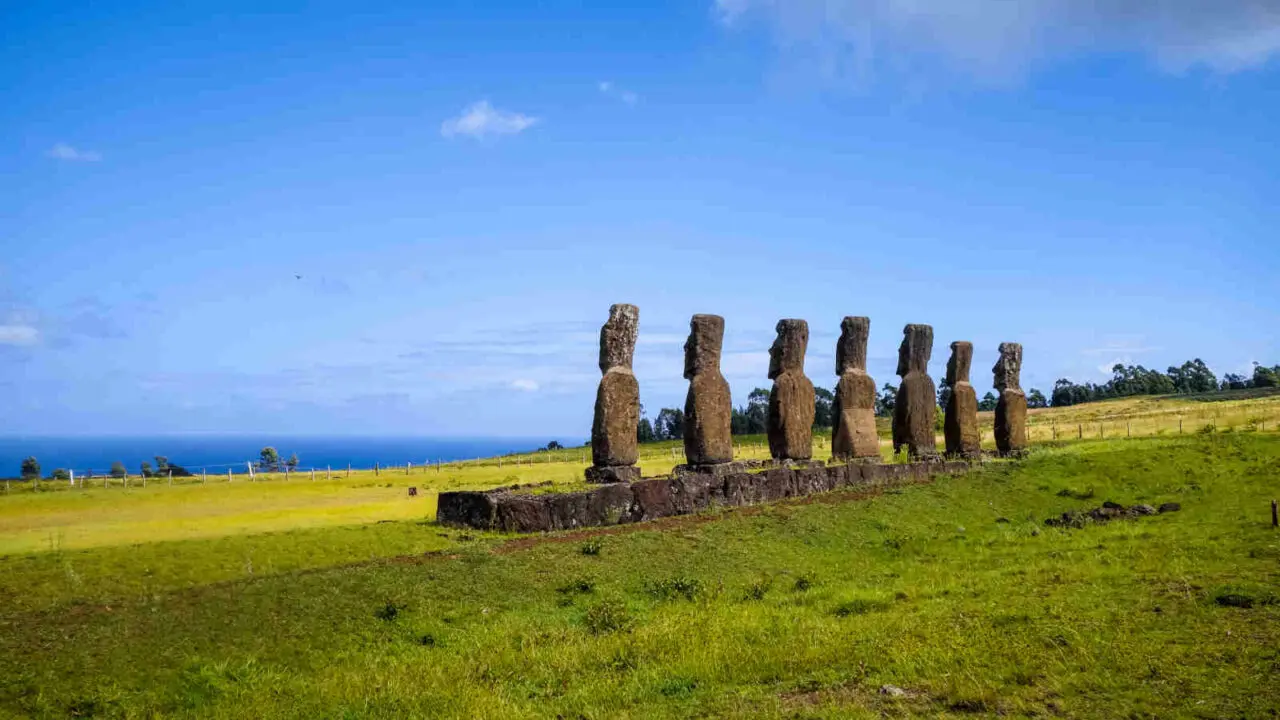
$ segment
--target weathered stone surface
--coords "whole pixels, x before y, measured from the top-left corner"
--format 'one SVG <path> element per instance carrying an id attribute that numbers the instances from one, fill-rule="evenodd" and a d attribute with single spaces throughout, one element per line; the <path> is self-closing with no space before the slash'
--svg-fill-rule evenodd
<path id="1" fill-rule="evenodd" d="M 912 457 L 921 458 L 930 458 L 936 455 L 935 425 L 936 419 L 936 387 L 927 373 L 927 366 L 932 352 L 933 332 L 931 325 L 909 324 L 904 328 L 904 338 L 900 347 L 897 374 L 903 378 L 896 397 L 893 424 L 893 440 L 895 453 L 905 446 Z"/>
<path id="2" fill-rule="evenodd" d="M 443 492 L 438 495 L 437 506 L 437 515 L 443 524 L 455 525 L 480 529 L 486 529 L 495 526 L 497 506 L 492 495 L 484 493 L 468 492 Z"/>
<path id="3" fill-rule="evenodd" d="M 1022 346 L 1017 343 L 1001 343 L 999 347 L 1000 356 L 993 369 L 995 387 L 1000 391 L 996 409 L 994 433 L 998 451 L 1001 456 L 1019 455 L 1027 449 L 1026 427 L 1027 405 L 1025 394 L 1020 386 L 1020 375 L 1022 363 Z"/>
<path id="4" fill-rule="evenodd" d="M 947 383 L 951 390 L 945 410 L 944 428 L 946 454 L 953 457 L 974 458 L 980 455 L 980 438 L 977 415 L 978 403 L 975 389 L 970 382 L 970 371 L 973 354 L 972 342 L 958 341 L 951 344 L 952 353 L 947 366 Z"/>
<path id="5" fill-rule="evenodd" d="M 619 466 L 591 467 L 586 469 L 585 475 L 587 482 L 600 483 L 634 482 L 641 479 L 640 468 L 633 465 L 628 466 Z"/>
<path id="6" fill-rule="evenodd" d="M 615 525 L 628 522 L 632 522 L 631 513 L 634 502 L 634 492 L 631 486 L 624 484 L 613 484 L 601 487 L 589 493 L 587 508 L 587 523 L 600 526 Z"/>
<path id="7" fill-rule="evenodd" d="M 690 334 L 685 346 L 685 366 L 684 377 L 690 381 L 685 407 L 683 439 L 687 463 L 696 467 L 731 462 L 733 453 L 731 434 L 731 388 L 719 370 L 725 320 L 720 316 L 699 314 L 693 316 L 690 325 Z"/>
<path id="8" fill-rule="evenodd" d="M 809 334 L 805 320 L 785 319 L 777 323 L 777 337 L 770 350 L 769 378 L 775 381 L 770 395 L 767 433 L 772 457 L 779 460 L 809 460 L 812 456 L 812 428 L 815 412 L 815 395 L 812 382 L 804 375 L 803 365 Z"/>
<path id="9" fill-rule="evenodd" d="M 629 476 L 626 471 L 610 472 L 604 468 L 633 466 L 638 459 L 637 430 L 639 419 L 639 386 L 631 368 L 632 359 L 638 330 L 638 308 L 632 305 L 618 304 L 610 307 L 610 317 L 601 329 L 600 352 L 600 365 L 603 375 L 598 390 L 593 421 L 592 442 L 593 472 L 588 472 L 587 480 L 604 481 Z"/>
<path id="10" fill-rule="evenodd" d="M 843 318 L 841 337 L 837 344 L 836 361 L 836 372 L 839 377 L 833 408 L 834 422 L 832 440 L 832 457 L 839 460 L 879 457 L 879 439 L 875 424 L 876 387 L 874 381 L 866 372 L 866 351 L 870 322 L 868 317 L 849 317 Z"/>
<path id="11" fill-rule="evenodd" d="M 620 524 L 698 512 L 716 504 L 739 506 L 808 495 L 845 487 L 892 485 L 921 481 L 938 474 L 967 472 L 970 463 L 961 461 L 898 464 L 855 464 L 824 467 L 817 463 L 778 465 L 757 473 L 737 472 L 721 475 L 709 473 L 688 473 L 674 479 L 658 478 L 629 483 L 617 483 L 582 492 L 531 494 L 528 487 L 501 488 L 489 492 L 463 491 L 441 494 L 437 519 L 441 524 L 486 529 L 495 527 L 508 532 L 541 532 Z M 1177 508 L 1161 507 L 1161 512 Z"/>
<path id="12" fill-rule="evenodd" d="M 636 521 L 653 519 L 676 514 L 672 496 L 671 485 L 672 481 L 666 478 L 655 478 L 640 481 L 632 484 L 631 488 L 633 495 L 633 507 L 632 516 Z"/>
<path id="13" fill-rule="evenodd" d="M 671 490 L 672 504 L 676 514 L 690 514 L 709 507 L 712 501 L 721 497 L 721 483 L 708 475 L 688 475 L 671 480 Z"/>
<path id="14" fill-rule="evenodd" d="M 552 530 L 550 509 L 547 495 L 529 495 L 510 494 L 497 496 L 497 528 L 507 532 L 537 532 Z"/>

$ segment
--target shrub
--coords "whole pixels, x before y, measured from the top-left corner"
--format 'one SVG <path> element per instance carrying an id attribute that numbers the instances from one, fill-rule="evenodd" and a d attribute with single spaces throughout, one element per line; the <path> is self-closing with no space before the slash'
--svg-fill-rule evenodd
<path id="1" fill-rule="evenodd" d="M 597 539 L 592 539 L 583 544 L 580 549 L 582 554 L 588 556 L 598 556 L 602 549 L 602 542 Z"/>
<path id="2" fill-rule="evenodd" d="M 696 578 L 678 576 L 660 581 L 647 583 L 646 590 L 652 596 L 661 600 L 669 600 L 682 597 L 688 600 L 692 600 L 703 591 L 703 583 Z"/>
<path id="3" fill-rule="evenodd" d="M 803 573 L 795 581 L 793 588 L 796 592 L 805 592 L 812 588 L 816 583 L 815 578 L 809 573 Z"/>
<path id="4" fill-rule="evenodd" d="M 597 635 L 609 633 L 624 629 L 630 624 L 631 620 L 624 604 L 615 600 L 605 600 L 588 609 L 584 617 L 584 623 L 590 632 Z"/>
<path id="5" fill-rule="evenodd" d="M 374 614 L 378 619 L 389 622 L 395 620 L 404 608 L 403 606 L 397 604 L 388 599 L 383 607 L 376 610 Z"/>
<path id="6" fill-rule="evenodd" d="M 874 612 L 885 611 L 889 606 L 887 602 L 863 599 L 855 599 L 840 604 L 833 611 L 836 616 L 841 618 L 858 615 L 862 615 Z"/>

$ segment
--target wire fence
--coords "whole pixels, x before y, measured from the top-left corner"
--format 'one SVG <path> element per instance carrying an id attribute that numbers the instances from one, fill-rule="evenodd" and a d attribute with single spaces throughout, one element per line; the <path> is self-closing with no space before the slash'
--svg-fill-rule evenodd
<path id="1" fill-rule="evenodd" d="M 591 460 L 590 447 L 555 448 L 526 453 L 470 459 L 407 461 L 402 464 L 375 463 L 371 466 L 267 466 L 251 460 L 181 468 L 177 474 L 162 468 L 149 474 L 70 469 L 64 479 L 4 479 L 5 494 L 26 487 L 32 490 L 174 486 L 217 483 L 310 482 L 376 478 L 430 477 L 476 469 L 519 470 L 555 465 L 588 466 Z M 1113 417 L 1063 418 L 1031 412 L 1026 427 L 1028 444 L 1242 432 L 1280 431 L 1280 402 L 1264 407 L 1251 406 L 1172 411 L 1166 410 Z M 683 461 L 682 441 L 676 440 L 641 446 L 640 465 L 673 466 Z M 735 436 L 734 460 L 763 460 L 771 457 L 766 440 L 759 436 Z M 991 413 L 983 413 L 979 424 L 983 449 L 995 449 Z M 819 433 L 814 437 L 815 457 L 821 459 L 830 446 L 830 436 Z M 881 427 L 882 454 L 889 460 L 892 456 L 891 442 Z M 940 433 L 937 446 L 944 446 Z M 506 479 L 525 479 L 515 475 Z"/>

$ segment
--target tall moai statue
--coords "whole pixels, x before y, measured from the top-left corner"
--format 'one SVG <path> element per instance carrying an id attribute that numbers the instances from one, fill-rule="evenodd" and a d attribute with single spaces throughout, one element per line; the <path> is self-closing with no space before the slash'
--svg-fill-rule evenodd
<path id="1" fill-rule="evenodd" d="M 627 304 L 611 305 L 609 319 L 601 328 L 599 363 L 603 376 L 597 392 L 592 431 L 592 449 L 593 467 L 586 469 L 586 479 L 591 482 L 621 482 L 639 480 L 637 436 L 639 417 L 639 391 L 638 382 L 632 370 L 633 355 L 638 333 L 638 307 Z"/>
<path id="2" fill-rule="evenodd" d="M 976 392 L 970 381 L 970 372 L 973 353 L 973 343 L 958 340 L 950 345 L 952 351 L 947 367 L 947 384 L 951 390 L 945 408 L 944 430 L 946 454 L 953 457 L 976 458 L 980 453 L 980 437 L 977 418 L 978 406 Z"/>
<path id="3" fill-rule="evenodd" d="M 832 454 L 834 459 L 845 461 L 864 458 L 879 458 L 879 440 L 875 423 L 876 388 L 874 381 L 866 372 L 867 349 L 870 321 L 868 317 L 844 317 L 841 325 L 842 331 L 836 350 L 836 372 L 839 377 L 833 408 L 834 423 L 832 441 Z"/>
<path id="4" fill-rule="evenodd" d="M 724 319 L 716 315 L 697 314 L 691 318 L 690 334 L 684 347 L 685 353 L 684 377 L 690 381 L 685 407 L 683 439 L 687 465 L 697 467 L 709 466 L 732 462 L 733 452 L 731 433 L 731 398 L 729 384 L 721 373 L 720 364 L 724 330 Z"/>
<path id="5" fill-rule="evenodd" d="M 994 384 L 1000 394 L 996 405 L 994 430 L 998 453 L 1003 456 L 1019 455 L 1027 449 L 1026 427 L 1027 405 L 1026 396 L 1020 385 L 1020 375 L 1023 355 L 1021 343 L 1001 343 L 999 347 L 1000 356 L 993 368 Z"/>
<path id="6" fill-rule="evenodd" d="M 813 384 L 804 374 L 804 362 L 809 335 L 807 322 L 799 319 L 782 319 L 776 326 L 777 337 L 770 349 L 770 363 L 768 377 L 774 381 L 769 400 L 767 432 L 771 455 L 774 459 L 806 461 L 812 458 L 812 427 L 815 415 L 815 394 Z"/>
<path id="7" fill-rule="evenodd" d="M 927 366 L 931 356 L 933 339 L 933 330 L 931 326 L 922 324 L 907 324 L 904 329 L 904 339 L 900 346 L 897 373 L 902 379 L 896 398 L 892 429 L 893 441 L 895 453 L 906 447 L 910 455 L 917 458 L 930 458 L 936 456 L 935 424 L 936 420 L 936 386 L 927 373 Z"/>

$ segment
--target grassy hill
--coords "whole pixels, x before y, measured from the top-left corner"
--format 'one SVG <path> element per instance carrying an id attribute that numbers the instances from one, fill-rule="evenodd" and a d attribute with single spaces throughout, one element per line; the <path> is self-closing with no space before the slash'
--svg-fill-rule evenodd
<path id="1" fill-rule="evenodd" d="M 410 498 L 404 488 L 479 487 L 547 479 L 577 484 L 584 463 L 577 449 L 401 472 L 354 473 L 350 478 L 55 490 L 0 495 L 0 716 L 431 717 L 851 717 L 916 714 L 1189 717 L 1259 717 L 1280 712 L 1280 693 L 1271 679 L 1280 667 L 1280 535 L 1269 527 L 1269 503 L 1280 480 L 1280 398 L 1225 395 L 1208 402 L 1175 398 L 1132 399 L 1036 412 L 1031 425 L 1059 426 L 1059 442 L 1041 442 L 1027 461 L 867 497 L 846 494 L 608 530 L 527 539 L 435 527 L 433 492 Z M 1183 511 L 1072 529 L 1047 528 L 1044 519 L 1104 502 L 1182 503 Z M 1144 437 L 1076 440 L 1062 437 L 1062 426 L 1087 421 L 1166 429 Z M 652 474 L 680 461 L 671 443 L 644 446 L 642 464 Z M 759 439 L 746 438 L 741 454 L 763 453 Z"/>

